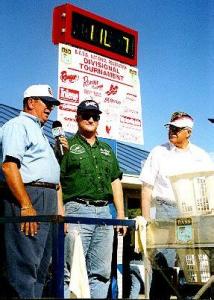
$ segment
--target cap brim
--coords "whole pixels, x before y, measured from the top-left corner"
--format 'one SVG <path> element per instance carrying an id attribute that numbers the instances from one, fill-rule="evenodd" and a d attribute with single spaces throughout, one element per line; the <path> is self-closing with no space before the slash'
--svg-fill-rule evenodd
<path id="1" fill-rule="evenodd" d="M 173 123 L 169 122 L 169 123 L 163 125 L 166 126 L 170 126 L 170 125 L 175 127 L 182 128 L 186 126 L 180 126 L 176 125 Z"/>
<path id="2" fill-rule="evenodd" d="M 187 121 L 183 122 L 185 121 L 178 121 L 180 122 L 176 121 L 171 121 L 173 122 L 170 122 L 164 125 L 165 126 L 173 126 L 179 128 L 188 128 L 192 129 L 193 127 L 193 122 Z"/>
<path id="3" fill-rule="evenodd" d="M 164 126 L 168 126 L 173 125 L 171 126 L 179 127 L 171 123 L 167 123 L 165 124 L 164 125 Z"/>
<path id="4" fill-rule="evenodd" d="M 54 105 L 59 106 L 60 105 L 60 101 L 52 97 L 47 97 L 39 96 L 39 98 L 45 101 L 52 103 Z"/>

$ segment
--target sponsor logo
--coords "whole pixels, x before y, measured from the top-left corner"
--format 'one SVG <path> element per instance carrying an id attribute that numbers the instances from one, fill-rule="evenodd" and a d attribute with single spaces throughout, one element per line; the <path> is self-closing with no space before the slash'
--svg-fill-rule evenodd
<path id="1" fill-rule="evenodd" d="M 55 127 L 57 128 L 52 128 L 52 133 L 55 138 L 61 136 L 65 135 L 64 134 L 64 129 L 63 131 L 62 127 Z"/>
<path id="2" fill-rule="evenodd" d="M 109 90 L 105 92 L 108 96 L 113 95 L 115 95 L 116 94 L 118 90 L 118 86 L 116 84 L 115 86 L 112 84 L 111 83 Z"/>
<path id="3" fill-rule="evenodd" d="M 65 63 L 66 64 L 71 64 L 72 62 L 71 49 L 65 48 L 67 47 L 62 47 L 61 54 L 61 61 Z"/>
<path id="4" fill-rule="evenodd" d="M 68 82 L 73 83 L 79 79 L 79 76 L 74 74 L 67 74 L 67 71 L 62 71 L 60 77 L 60 78 L 62 81 L 63 82 L 70 81 Z"/>
<path id="5" fill-rule="evenodd" d="M 117 105 L 121 105 L 121 101 L 119 100 L 114 99 L 109 97 L 107 97 L 104 99 L 104 103 L 108 103 Z"/>
<path id="6" fill-rule="evenodd" d="M 75 118 L 65 117 L 64 116 L 64 120 L 70 122 L 76 122 L 76 119 Z"/>
<path id="7" fill-rule="evenodd" d="M 137 71 L 132 69 L 129 70 L 130 74 L 134 76 L 135 75 L 136 76 L 137 75 Z"/>
<path id="8" fill-rule="evenodd" d="M 103 86 L 103 84 L 102 84 L 97 80 L 91 80 L 87 77 L 89 76 L 84 76 L 83 79 L 83 87 L 88 87 L 93 89 L 102 90 Z"/>
<path id="9" fill-rule="evenodd" d="M 79 91 L 75 90 L 62 87 L 60 87 L 59 90 L 59 96 L 60 100 L 66 100 L 73 103 L 79 103 Z"/>
<path id="10" fill-rule="evenodd" d="M 126 100 L 132 101 L 136 101 L 137 99 L 137 95 L 129 93 L 127 93 L 126 96 Z"/>
<path id="11" fill-rule="evenodd" d="M 100 148 L 101 155 L 102 154 L 106 156 L 110 156 L 110 150 L 104 149 L 105 148 Z"/>
<path id="12" fill-rule="evenodd" d="M 102 97 L 102 93 L 98 91 L 94 91 L 90 90 L 84 88 L 84 93 L 85 95 L 89 95 L 92 97 L 90 98 L 97 97 Z"/>
<path id="13" fill-rule="evenodd" d="M 106 125 L 105 129 L 107 134 L 110 134 L 111 128 L 111 126 L 110 125 Z"/>
<path id="14" fill-rule="evenodd" d="M 64 111 L 68 111 L 71 112 L 76 113 L 76 107 L 75 107 L 68 103 L 62 103 L 59 105 L 59 109 Z"/>
<path id="15" fill-rule="evenodd" d="M 120 122 L 123 124 L 127 124 L 137 127 L 141 127 L 141 121 L 140 119 L 125 115 L 121 115 L 120 118 Z"/>
<path id="16" fill-rule="evenodd" d="M 70 152 L 74 154 L 81 154 L 86 152 L 83 146 L 76 144 L 72 145 L 70 148 Z"/>

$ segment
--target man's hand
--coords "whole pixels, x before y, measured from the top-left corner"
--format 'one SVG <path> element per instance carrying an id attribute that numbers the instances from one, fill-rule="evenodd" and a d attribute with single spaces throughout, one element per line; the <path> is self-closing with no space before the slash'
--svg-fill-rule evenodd
<path id="1" fill-rule="evenodd" d="M 117 233 L 120 235 L 125 236 L 127 231 L 127 226 L 118 226 L 116 227 L 117 229 Z"/>
<path id="2" fill-rule="evenodd" d="M 39 222 L 24 222 L 26 223 L 21 223 L 21 230 L 27 237 L 28 235 L 32 236 L 36 235 L 39 229 Z M 29 206 L 21 208 L 21 216 L 36 216 L 37 214 L 36 210 L 32 207 L 34 206 Z"/>
<path id="3" fill-rule="evenodd" d="M 121 182 L 119 178 L 118 178 L 112 182 L 113 200 L 117 213 L 117 219 L 125 219 L 124 209 L 123 198 L 123 193 L 122 186 Z M 125 236 L 125 235 L 127 231 L 127 227 L 125 226 L 116 226 L 118 234 Z"/>
<path id="4" fill-rule="evenodd" d="M 125 236 L 127 231 L 127 226 L 123 226 L 117 225 L 119 226 L 116 226 L 117 233 L 120 235 Z M 119 215 L 117 215 L 117 219 L 124 220 L 125 218 L 123 212 L 122 215 L 117 214 Z"/>
<path id="5" fill-rule="evenodd" d="M 69 145 L 67 140 L 66 137 L 62 136 L 60 136 L 59 139 L 61 145 L 62 145 L 64 152 L 64 153 L 69 151 Z"/>

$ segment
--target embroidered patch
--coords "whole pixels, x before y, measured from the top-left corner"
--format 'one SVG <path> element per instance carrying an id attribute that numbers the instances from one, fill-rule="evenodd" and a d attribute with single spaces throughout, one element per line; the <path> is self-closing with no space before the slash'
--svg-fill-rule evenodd
<path id="1" fill-rule="evenodd" d="M 100 147 L 100 152 L 106 156 L 110 156 L 110 150 L 105 149 L 101 148 Z"/>
<path id="2" fill-rule="evenodd" d="M 83 146 L 76 144 L 72 145 L 70 148 L 70 152 L 74 154 L 81 154 L 86 152 Z"/>

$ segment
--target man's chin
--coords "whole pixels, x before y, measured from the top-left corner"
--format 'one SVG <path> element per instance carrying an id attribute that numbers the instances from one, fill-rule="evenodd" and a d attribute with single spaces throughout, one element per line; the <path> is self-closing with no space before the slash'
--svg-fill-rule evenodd
<path id="1" fill-rule="evenodd" d="M 48 119 L 50 114 L 45 114 L 43 120 L 45 123 Z"/>
<path id="2" fill-rule="evenodd" d="M 91 132 L 96 132 L 96 128 L 92 127 L 87 127 L 83 129 L 86 130 L 84 131 L 90 132 L 93 133 Z"/>

